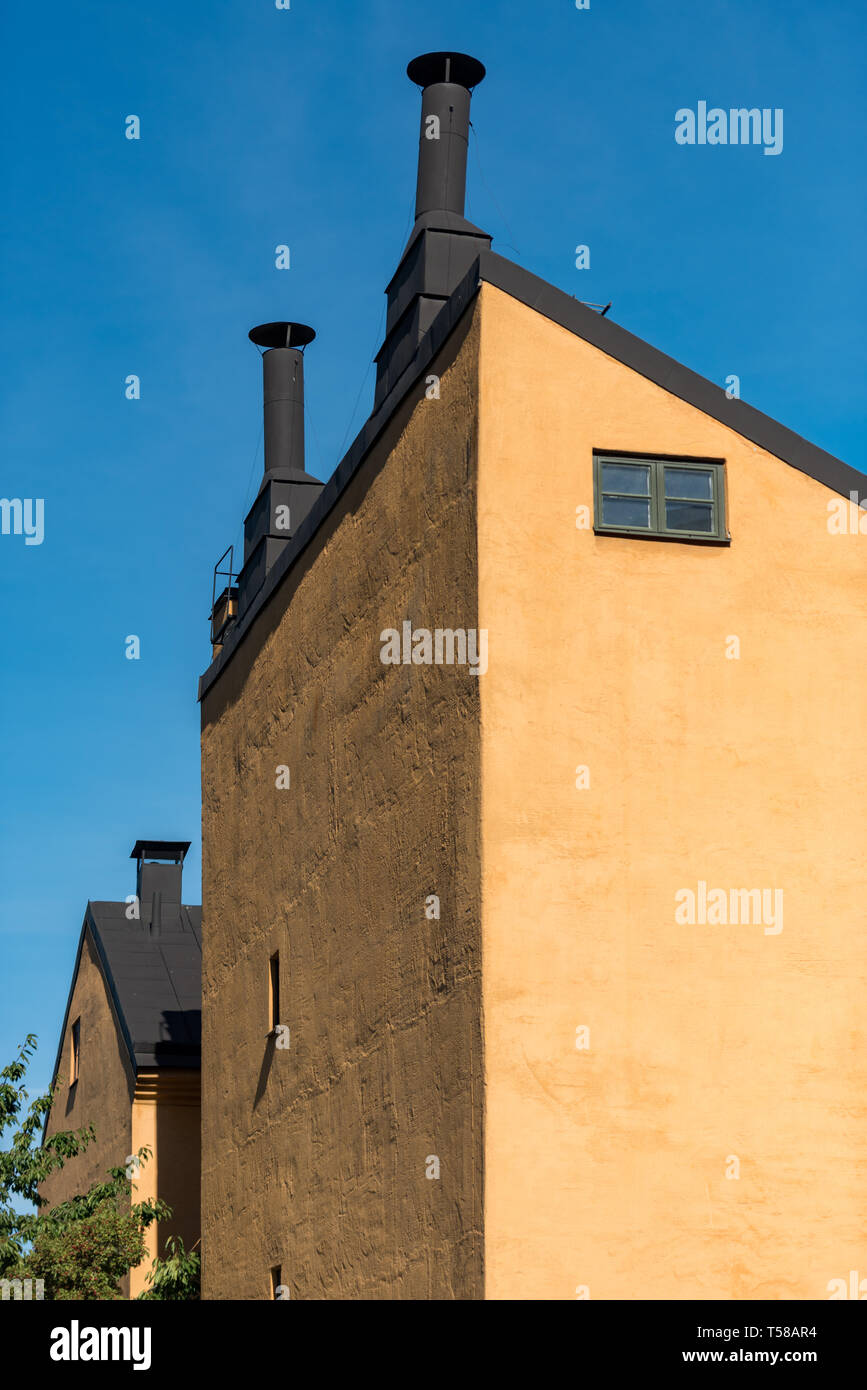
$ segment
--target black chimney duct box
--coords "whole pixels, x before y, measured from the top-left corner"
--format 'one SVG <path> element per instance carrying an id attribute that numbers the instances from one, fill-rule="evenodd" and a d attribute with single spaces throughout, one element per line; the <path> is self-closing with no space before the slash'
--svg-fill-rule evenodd
<path id="1" fill-rule="evenodd" d="M 137 840 L 129 857 L 137 861 L 136 891 L 142 923 L 154 934 L 160 933 L 164 914 L 172 925 L 180 921 L 180 908 L 182 901 L 182 882 L 183 862 L 191 842 L 148 840 Z"/>

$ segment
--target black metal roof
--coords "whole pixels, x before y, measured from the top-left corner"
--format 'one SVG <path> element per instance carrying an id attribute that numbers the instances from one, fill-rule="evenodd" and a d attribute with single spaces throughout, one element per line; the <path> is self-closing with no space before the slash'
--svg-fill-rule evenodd
<path id="1" fill-rule="evenodd" d="M 256 618 L 314 536 L 410 390 L 423 375 L 484 282 L 498 288 L 723 424 L 783 461 L 847 498 L 855 491 L 861 498 L 867 485 L 867 476 L 740 400 L 728 398 L 725 389 L 699 375 L 563 291 L 491 250 L 482 251 L 435 319 L 406 368 L 380 406 L 366 422 L 290 542 L 285 547 L 246 613 L 225 635 L 223 648 L 199 680 L 199 699 L 203 698 L 228 664 Z"/>
<path id="2" fill-rule="evenodd" d="M 139 920 L 127 919 L 127 902 L 88 902 L 79 942 L 52 1080 L 56 1080 L 85 938 L 89 932 L 103 973 L 119 1031 L 128 1052 L 133 1072 L 163 1067 L 199 1068 L 201 1059 L 201 906 L 163 907 L 161 930 L 154 934 Z"/>

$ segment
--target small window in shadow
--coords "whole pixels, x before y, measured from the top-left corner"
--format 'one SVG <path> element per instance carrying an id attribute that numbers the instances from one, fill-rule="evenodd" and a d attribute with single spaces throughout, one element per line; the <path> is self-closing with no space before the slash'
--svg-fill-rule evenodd
<path id="1" fill-rule="evenodd" d="M 71 1035 L 70 1064 L 69 1083 L 70 1087 L 74 1086 L 79 1079 L 80 1063 L 80 1017 L 72 1024 Z"/>
<path id="2" fill-rule="evenodd" d="M 273 1034 L 280 1020 L 280 984 L 279 951 L 270 956 L 269 967 L 268 1031 Z"/>

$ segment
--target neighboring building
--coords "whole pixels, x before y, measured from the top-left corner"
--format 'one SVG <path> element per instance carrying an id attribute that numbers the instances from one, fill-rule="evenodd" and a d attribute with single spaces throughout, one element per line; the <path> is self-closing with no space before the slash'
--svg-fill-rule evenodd
<path id="1" fill-rule="evenodd" d="M 125 902 L 88 902 L 51 1084 L 59 1081 L 59 1093 L 47 1120 L 45 1134 L 93 1125 L 96 1137 L 86 1150 L 41 1185 L 41 1194 L 54 1204 L 84 1190 L 147 1145 L 153 1154 L 135 1178 L 135 1199 L 162 1198 L 173 1208 L 173 1220 L 149 1227 L 147 1257 L 130 1275 L 128 1291 L 133 1298 L 142 1290 L 158 1246 L 162 1256 L 168 1235 L 179 1234 L 188 1250 L 199 1240 L 201 1006 L 201 907 L 182 905 L 182 864 L 190 842 L 137 841 L 130 856 L 138 862 L 135 895 Z"/>
<path id="2" fill-rule="evenodd" d="M 203 788 L 203 1296 L 212 1299 L 320 1298 L 441 1299 L 815 1299 L 861 1259 L 865 1142 L 864 800 L 867 770 L 862 641 L 867 605 L 867 546 L 862 475 L 500 255 L 463 215 L 469 100 L 482 66 L 460 55 L 427 55 L 408 68 L 423 90 L 416 224 L 390 288 L 373 414 L 324 489 L 303 473 L 300 356 L 311 330 L 272 324 L 250 335 L 266 350 L 266 476 L 245 528 L 245 566 L 214 604 L 214 661 L 201 679 Z"/>

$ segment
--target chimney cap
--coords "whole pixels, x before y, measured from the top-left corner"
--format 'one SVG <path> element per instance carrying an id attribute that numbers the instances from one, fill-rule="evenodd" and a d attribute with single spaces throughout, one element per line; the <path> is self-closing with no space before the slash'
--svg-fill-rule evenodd
<path id="1" fill-rule="evenodd" d="M 407 65 L 407 75 L 415 83 L 423 88 L 435 83 L 450 82 L 471 89 L 483 80 L 486 72 L 484 65 L 479 61 L 466 54 L 452 52 L 436 52 L 417 56 Z"/>
<path id="2" fill-rule="evenodd" d="M 162 859 L 171 859 L 181 863 L 190 847 L 191 842 L 160 840 L 137 840 L 130 855 L 131 859 L 143 859 L 147 858 Z"/>
<path id="3" fill-rule="evenodd" d="M 315 330 L 306 325 L 292 322 L 274 322 L 255 327 L 249 331 L 248 336 L 251 342 L 265 348 L 303 348 L 315 338 Z"/>

